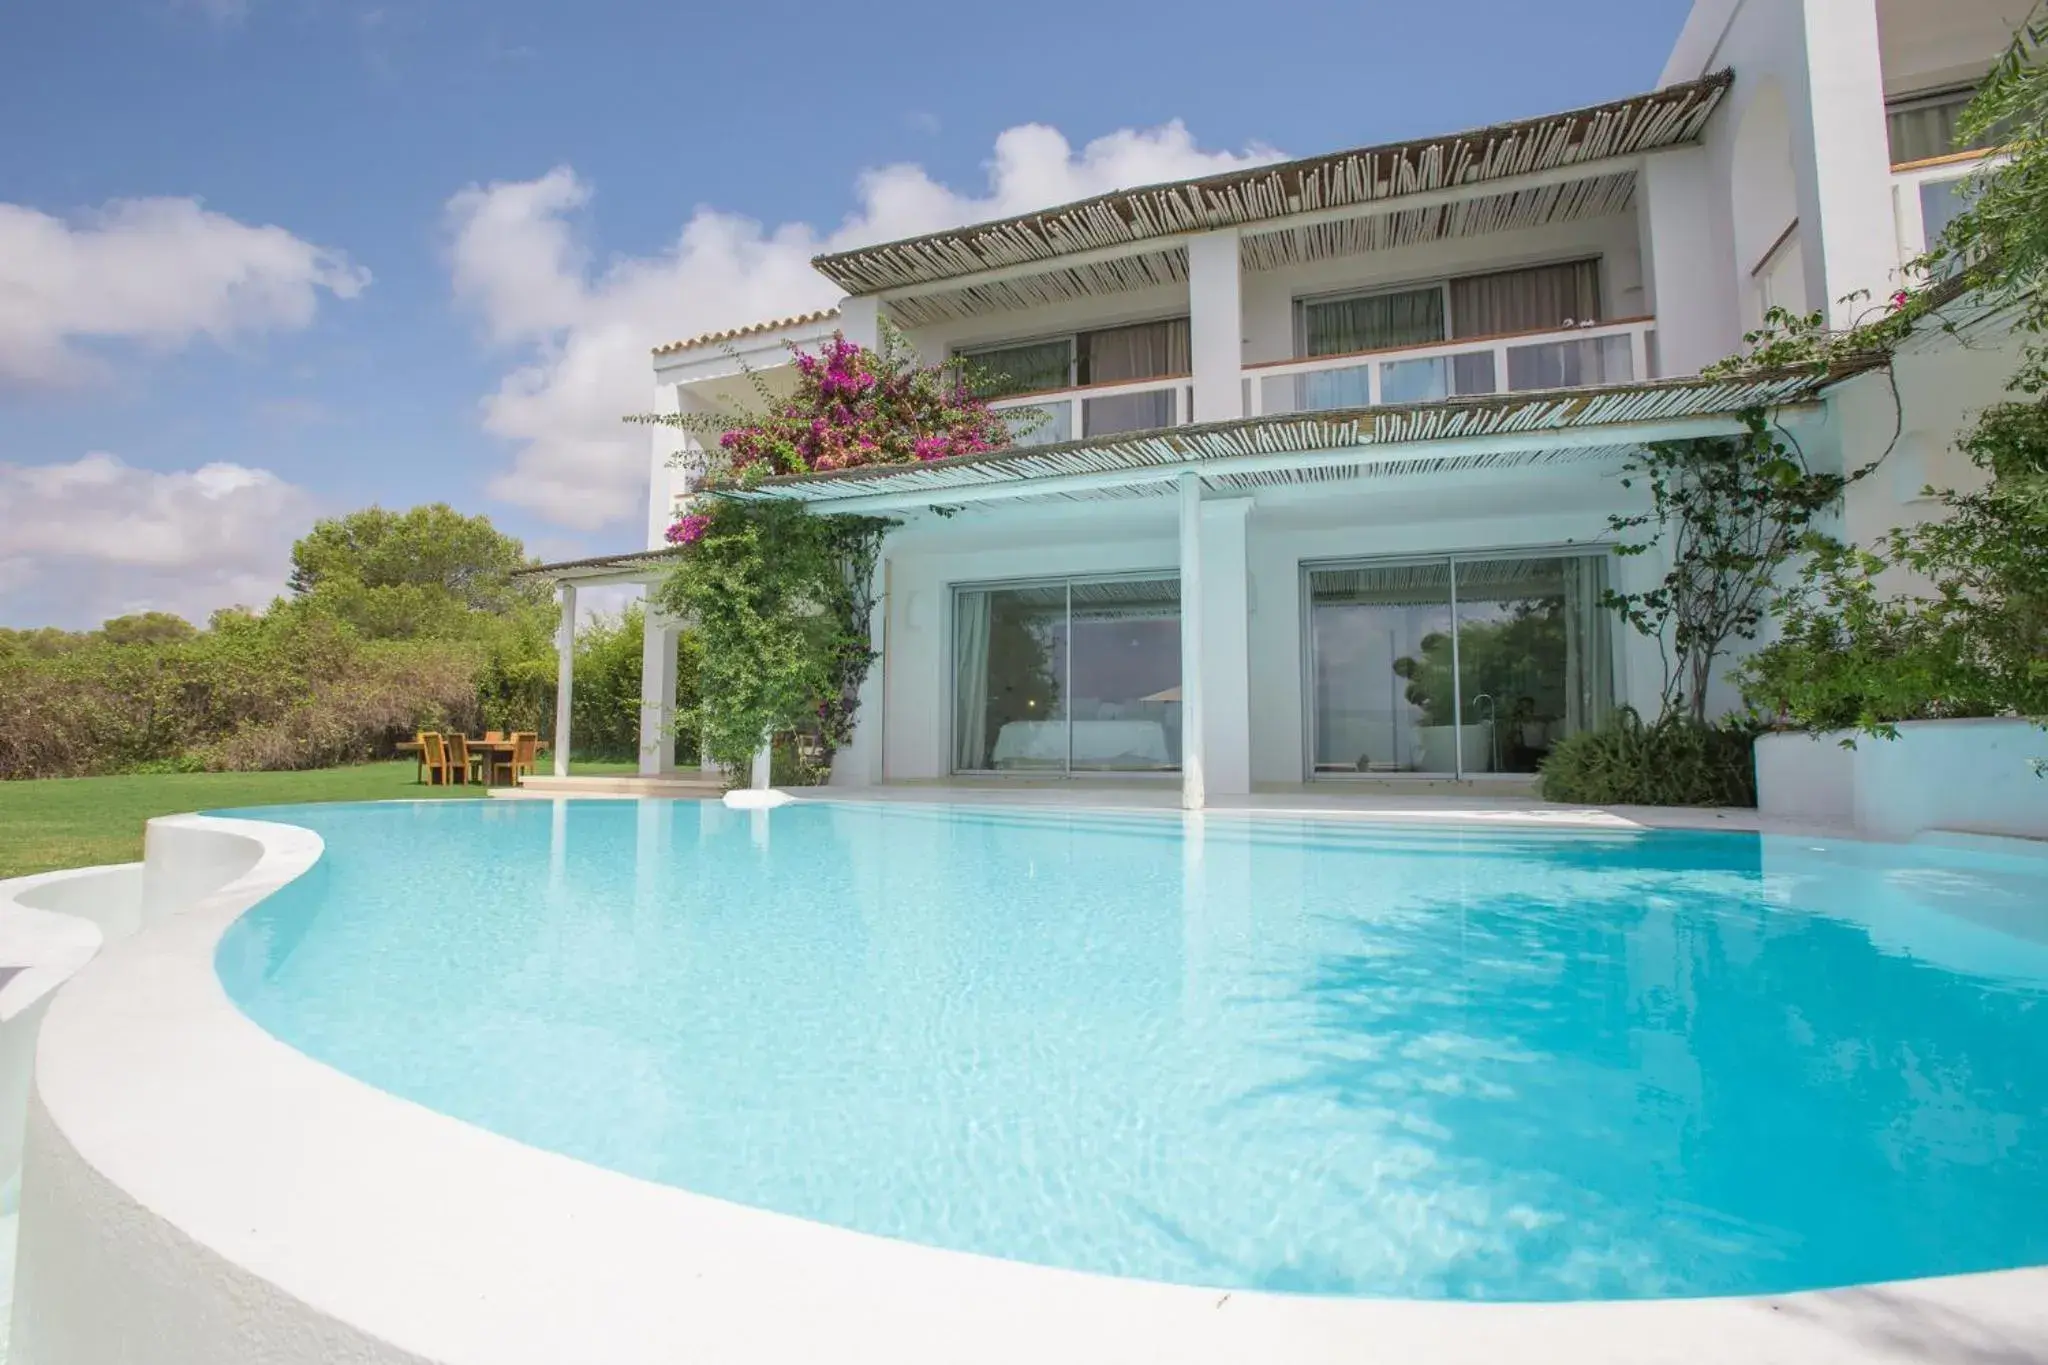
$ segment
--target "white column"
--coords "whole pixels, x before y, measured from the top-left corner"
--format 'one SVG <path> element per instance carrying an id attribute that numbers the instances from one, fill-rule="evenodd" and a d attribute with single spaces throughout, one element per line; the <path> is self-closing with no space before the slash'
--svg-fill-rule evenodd
<path id="1" fill-rule="evenodd" d="M 1211 498 L 1201 502 L 1200 591 L 1202 678 L 1200 683 L 1203 731 L 1203 795 L 1247 795 L 1251 790 L 1249 663 L 1249 591 L 1247 549 L 1247 526 L 1252 498 Z"/>
<path id="2" fill-rule="evenodd" d="M 1188 240 L 1190 324 L 1195 422 L 1232 420 L 1242 416 L 1242 315 L 1238 234 L 1234 229 L 1202 234 Z"/>
<path id="3" fill-rule="evenodd" d="M 1824 310 L 1836 326 L 1847 326 L 1861 315 L 1881 308 L 1896 283 L 1898 262 L 1876 0 L 1803 0 L 1807 100 L 1794 100 L 1794 124 L 1809 123 L 1810 137 L 1794 139 L 1801 241 L 1805 244 L 1805 268 L 1809 310 Z M 1855 290 L 1869 291 L 1870 299 L 1846 306 L 1838 301 Z"/>
<path id="4" fill-rule="evenodd" d="M 1182 808 L 1200 811 L 1206 804 L 1204 753 L 1206 741 L 1203 677 L 1205 671 L 1202 542 L 1202 484 L 1199 474 L 1186 470 L 1179 479 L 1180 517 L 1181 727 L 1183 783 Z"/>
<path id="5" fill-rule="evenodd" d="M 677 635 L 675 623 L 649 605 L 644 611 L 644 621 L 638 770 L 642 776 L 656 776 L 673 771 Z"/>
<path id="6" fill-rule="evenodd" d="M 750 776 L 750 786 L 756 790 L 768 790 L 772 784 L 772 740 L 765 740 L 753 757 Z"/>
<path id="7" fill-rule="evenodd" d="M 561 611 L 557 635 L 558 663 L 558 678 L 553 745 L 553 772 L 556 777 L 566 777 L 568 773 L 571 731 L 576 605 L 576 589 L 573 583 L 565 581 L 557 584 Z"/>
<path id="8" fill-rule="evenodd" d="M 1705 148 L 1691 147 L 1648 155 L 1638 180 L 1637 209 L 1644 287 L 1642 311 L 1656 317 L 1656 377 L 1687 376 L 1741 349 L 1741 325 L 1737 294 L 1729 285 L 1736 274 L 1727 194 L 1716 194 L 1711 160 Z"/>
<path id="9" fill-rule="evenodd" d="M 834 755 L 829 781 L 832 786 L 863 787 L 878 785 L 883 781 L 886 699 L 886 621 L 888 609 L 889 565 L 885 553 L 878 554 L 873 581 L 874 602 L 869 642 L 874 657 L 859 692 L 854 732 L 850 742 Z"/>
<path id="10" fill-rule="evenodd" d="M 666 426 L 652 426 L 650 432 L 649 482 L 646 545 L 652 549 L 664 548 L 667 529 L 673 521 L 678 496 L 689 491 L 688 470 L 672 463 L 682 452 L 699 448 L 694 434 Z M 684 412 L 690 410 L 679 385 L 657 383 L 652 411 L 658 413 Z"/>

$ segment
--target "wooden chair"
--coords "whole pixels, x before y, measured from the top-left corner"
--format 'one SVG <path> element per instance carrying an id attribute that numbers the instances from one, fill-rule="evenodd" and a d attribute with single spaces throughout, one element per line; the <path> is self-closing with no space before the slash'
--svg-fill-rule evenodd
<path id="1" fill-rule="evenodd" d="M 502 741 L 505 737 L 502 731 L 496 730 L 487 730 L 483 737 L 486 741 L 495 742 Z"/>
<path id="2" fill-rule="evenodd" d="M 470 752 L 466 736 L 459 734 L 446 734 L 443 738 L 447 751 L 446 767 L 447 781 L 451 783 L 465 785 L 470 781 L 473 765 L 478 757 Z"/>
<path id="3" fill-rule="evenodd" d="M 435 732 L 421 731 L 416 733 L 418 767 L 417 782 L 433 785 L 444 785 L 447 777 L 446 755 L 441 735 Z"/>
<path id="4" fill-rule="evenodd" d="M 491 757 L 488 777 L 489 783 L 499 783 L 501 776 L 504 784 L 513 786 L 521 774 L 530 774 L 536 770 L 538 732 L 515 732 L 511 736 L 513 747 L 509 754 L 501 751 L 494 752 Z"/>

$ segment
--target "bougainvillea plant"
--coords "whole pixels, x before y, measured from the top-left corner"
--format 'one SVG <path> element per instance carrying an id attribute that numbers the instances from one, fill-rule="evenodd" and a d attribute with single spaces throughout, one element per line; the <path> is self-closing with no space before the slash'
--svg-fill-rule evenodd
<path id="1" fill-rule="evenodd" d="M 869 645 L 876 557 L 890 523 L 871 518 L 811 515 L 801 507 L 731 496 L 767 477 L 920 462 L 1001 450 L 1012 444 L 1012 423 L 1035 424 L 1043 414 L 1015 411 L 996 413 L 976 393 L 979 377 L 954 364 L 926 366 L 886 323 L 876 349 L 865 348 L 837 333 L 813 353 L 794 349 L 795 387 L 782 396 L 760 375 L 747 371 L 762 404 L 739 420 L 692 414 L 644 415 L 627 420 L 692 430 L 710 450 L 684 452 L 677 461 L 705 461 L 700 491 L 665 533 L 669 542 L 686 550 L 650 594 L 655 605 L 690 624 L 700 647 L 699 704 L 679 720 L 700 734 L 706 754 L 738 779 L 764 739 L 795 734 L 812 739 L 820 761 L 804 776 L 816 781 L 828 770 L 833 752 L 851 740 L 863 682 L 875 655 Z"/>
<path id="2" fill-rule="evenodd" d="M 890 523 L 869 517 L 812 515 L 798 504 L 713 497 L 680 523 L 690 531 L 674 538 L 688 549 L 650 593 L 655 606 L 689 625 L 698 643 L 697 705 L 678 719 L 700 736 L 704 753 L 739 780 L 765 737 L 798 734 L 815 741 L 818 763 L 802 780 L 823 780 L 835 751 L 852 739 L 862 686 L 875 656 L 870 644 L 877 555 Z"/>
<path id="3" fill-rule="evenodd" d="M 813 353 L 792 347 L 797 385 L 787 396 L 778 396 L 759 374 L 747 373 L 762 401 L 760 409 L 736 420 L 701 414 L 657 414 L 628 419 L 692 430 L 716 445 L 715 451 L 689 452 L 686 457 L 706 459 L 708 483 L 749 485 L 769 476 L 826 472 L 875 465 L 910 464 L 1004 449 L 1012 443 L 1012 423 L 1035 414 L 997 413 L 976 392 L 975 378 L 956 363 L 926 366 L 885 322 L 876 349 L 865 348 L 837 332 Z M 672 543 L 690 543 L 703 535 L 703 524 L 686 518 L 670 530 Z"/>

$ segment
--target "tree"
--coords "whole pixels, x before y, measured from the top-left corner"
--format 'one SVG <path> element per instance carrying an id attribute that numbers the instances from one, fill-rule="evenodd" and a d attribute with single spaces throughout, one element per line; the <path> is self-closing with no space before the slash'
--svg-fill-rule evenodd
<path id="1" fill-rule="evenodd" d="M 178 615 L 159 611 L 147 611 L 113 618 L 103 622 L 100 632 L 108 643 L 120 645 L 158 645 L 191 639 L 199 633 L 193 625 Z"/>
<path id="2" fill-rule="evenodd" d="M 438 502 L 397 513 L 377 506 L 321 521 L 293 546 L 289 589 L 299 599 L 317 599 L 371 638 L 404 638 L 459 633 L 469 613 L 502 614 L 545 603 L 546 585 L 518 583 L 509 576 L 530 563 L 519 540 L 497 530 L 486 516 L 465 516 Z"/>

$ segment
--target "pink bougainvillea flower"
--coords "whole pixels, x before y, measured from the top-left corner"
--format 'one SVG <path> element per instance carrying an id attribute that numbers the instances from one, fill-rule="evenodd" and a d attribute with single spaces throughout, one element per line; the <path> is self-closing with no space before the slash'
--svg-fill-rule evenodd
<path id="1" fill-rule="evenodd" d="M 670 544 L 689 545 L 701 540 L 710 527 L 711 518 L 708 514 L 692 513 L 681 517 L 666 530 L 665 537 Z"/>

